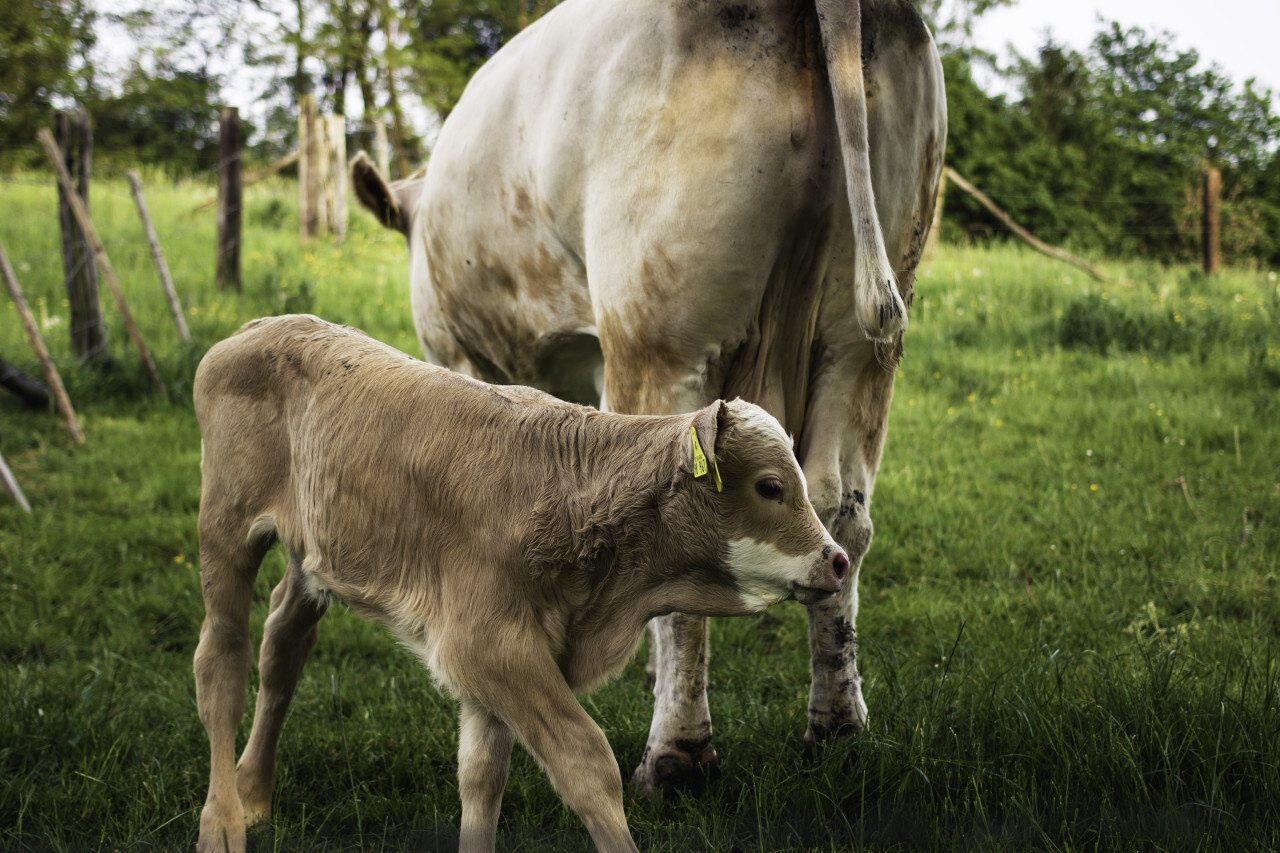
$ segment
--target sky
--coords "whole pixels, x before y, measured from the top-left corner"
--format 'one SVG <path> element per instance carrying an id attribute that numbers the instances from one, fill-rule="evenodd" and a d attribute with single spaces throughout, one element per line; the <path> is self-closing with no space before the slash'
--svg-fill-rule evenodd
<path id="1" fill-rule="evenodd" d="M 1012 45 L 1021 55 L 1029 57 L 1044 43 L 1046 34 L 1051 34 L 1055 41 L 1082 52 L 1101 28 L 1098 18 L 1100 14 L 1108 21 L 1117 21 L 1125 28 L 1138 25 L 1150 34 L 1165 31 L 1172 35 L 1172 46 L 1177 50 L 1195 49 L 1200 55 L 1202 68 L 1213 62 L 1222 68 L 1238 87 L 1250 76 L 1277 95 L 1276 103 L 1280 106 L 1280 54 L 1275 47 L 1280 35 L 1280 0 L 1216 0 L 1210 3 L 1194 3 L 1187 0 L 1017 0 L 1011 7 L 992 10 L 979 18 L 973 35 L 978 46 L 995 53 L 1002 61 L 1009 57 L 1008 46 Z"/>

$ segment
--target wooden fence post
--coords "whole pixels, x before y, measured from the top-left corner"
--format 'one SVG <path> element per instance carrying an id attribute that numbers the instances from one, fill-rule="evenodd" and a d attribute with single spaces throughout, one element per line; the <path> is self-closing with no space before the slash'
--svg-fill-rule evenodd
<path id="1" fill-rule="evenodd" d="M 70 328 L 72 353 L 84 362 L 105 358 L 106 351 L 97 270 L 87 242 L 71 210 L 66 191 L 60 184 L 58 190 L 65 283 L 70 309 Z M 91 167 L 92 133 L 87 111 L 79 110 L 74 113 L 58 112 L 55 116 L 55 127 L 61 159 L 67 169 L 76 175 L 78 186 L 75 191 L 88 211 Z"/>
<path id="2" fill-rule="evenodd" d="M 315 191 L 316 185 L 318 162 L 315 142 L 317 118 L 315 97 L 311 95 L 304 95 L 299 100 L 298 153 L 299 218 L 300 236 L 303 240 L 316 236 L 318 219 L 318 205 Z"/>
<path id="3" fill-rule="evenodd" d="M 316 213 L 315 235 L 325 235 L 331 232 L 330 216 L 329 191 L 331 180 L 329 165 L 328 121 L 325 116 L 317 114 L 314 121 L 312 142 L 313 156 L 312 182 L 313 186 L 312 190 Z"/>
<path id="4" fill-rule="evenodd" d="M 217 252 L 216 281 L 219 290 L 233 288 L 239 292 L 242 288 L 240 254 L 242 230 L 241 135 L 238 110 L 233 107 L 222 107 L 220 111 Z"/>
<path id="5" fill-rule="evenodd" d="M 60 157 L 56 142 L 48 129 L 40 129 L 38 138 L 53 164 L 59 180 L 67 194 L 73 214 L 93 252 L 96 261 L 118 306 L 127 331 L 149 375 L 163 399 L 168 400 L 168 394 L 149 355 L 145 343 L 128 307 L 103 245 L 97 234 L 87 211 L 72 190 L 70 175 Z"/>
<path id="6" fill-rule="evenodd" d="M 387 134 L 386 120 L 378 117 L 375 121 L 375 156 L 379 172 L 386 180 L 390 180 L 390 145 Z"/>
<path id="7" fill-rule="evenodd" d="M 936 251 L 939 240 L 947 179 L 945 171 L 939 175 L 937 194 L 931 222 L 931 226 L 922 251 L 922 259 L 930 259 Z"/>
<path id="8" fill-rule="evenodd" d="M 1202 245 L 1203 270 L 1207 274 L 1212 274 L 1218 271 L 1220 262 L 1220 201 L 1221 175 L 1219 168 L 1207 168 L 1203 176 Z"/>
<path id="9" fill-rule="evenodd" d="M 330 229 L 340 243 L 344 240 L 348 217 L 348 206 L 346 160 L 346 121 L 343 115 L 329 116 L 327 138 L 328 143 L 327 162 L 328 186 L 326 196 Z"/>
<path id="10" fill-rule="evenodd" d="M 242 191 L 254 184 L 261 181 L 298 160 L 298 152 L 295 150 L 283 156 L 268 166 L 242 179 L 241 186 Z M 219 203 L 216 195 L 215 198 L 205 202 L 194 208 L 186 215 L 195 215 Z"/>
<path id="11" fill-rule="evenodd" d="M 27 305 L 25 298 L 2 245 L 0 245 L 0 271 L 32 347 L 40 363 L 48 385 L 53 394 L 58 408 L 66 423 L 72 439 L 77 443 L 83 443 L 84 437 L 71 404 L 56 368 L 51 359 L 40 334 L 38 326 Z"/>
<path id="12" fill-rule="evenodd" d="M 145 201 L 139 175 L 136 171 L 130 170 L 125 174 L 131 186 L 134 198 L 164 290 L 182 340 L 190 341 L 190 334 L 165 260 Z"/>

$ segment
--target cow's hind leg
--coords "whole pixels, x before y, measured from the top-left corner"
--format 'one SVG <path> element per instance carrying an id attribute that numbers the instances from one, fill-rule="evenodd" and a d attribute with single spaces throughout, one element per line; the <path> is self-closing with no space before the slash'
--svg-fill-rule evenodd
<path id="1" fill-rule="evenodd" d="M 675 613 L 651 620 L 646 629 L 651 650 L 645 678 L 652 684 L 655 699 L 654 712 L 644 754 L 630 781 L 635 792 L 648 796 L 663 787 L 678 787 L 698 792 L 719 773 L 718 758 L 712 742 L 712 727 L 706 689 L 709 652 L 709 624 L 707 618 Z M 697 410 L 715 398 L 702 389 L 704 369 L 673 367 L 654 355 L 670 353 L 670 341 L 663 335 L 664 323 L 653 327 L 650 338 L 619 327 L 606 313 L 601 319 L 601 344 L 605 359 L 605 393 L 602 407 L 614 412 L 636 414 L 673 414 Z M 700 357 L 697 352 L 685 352 L 676 361 L 696 366 Z"/>
<path id="2" fill-rule="evenodd" d="M 811 685 L 806 743 L 816 743 L 832 736 L 863 732 L 868 718 L 856 658 L 856 623 L 860 569 L 873 537 L 870 504 L 883 447 L 894 378 L 892 359 L 875 343 L 848 348 L 814 387 L 801 453 L 811 501 L 819 517 L 848 554 L 853 568 L 842 589 L 832 600 L 809 606 L 811 661 Z"/>
<path id="3" fill-rule="evenodd" d="M 511 728 L 476 702 L 464 699 L 461 704 L 458 761 L 459 790 L 462 806 L 460 853 L 481 853 L 494 850 L 502 796 L 508 775 L 511 751 L 514 739 Z"/>
<path id="4" fill-rule="evenodd" d="M 269 815 L 276 774 L 276 751 L 285 716 L 303 667 L 316 641 L 318 621 L 326 611 L 327 602 L 318 600 L 306 591 L 300 561 L 295 554 L 290 553 L 288 572 L 272 592 L 270 612 L 265 624 L 259 660 L 260 685 L 251 733 L 237 768 L 236 781 L 246 820 L 250 825 Z"/>
<path id="5" fill-rule="evenodd" d="M 243 713 L 250 662 L 249 615 L 254 578 L 269 543 L 259 538 L 247 541 L 243 531 L 208 530 L 202 502 L 200 541 L 201 575 L 206 613 L 194 659 L 197 706 L 209 739 L 211 762 L 209 791 L 201 814 L 198 850 L 202 853 L 239 853 L 245 849 L 246 837 L 245 813 L 235 783 L 235 740 L 238 723 Z"/>
<path id="6" fill-rule="evenodd" d="M 648 740 L 640 763 L 632 776 L 632 784 L 637 793 L 648 796 L 663 786 L 681 787 L 699 792 L 709 778 L 719 774 L 718 758 L 712 742 L 712 729 L 706 690 L 706 677 L 709 652 L 709 624 L 707 618 L 675 613 L 654 619 L 649 624 L 650 664 L 653 670 L 654 712 Z"/>

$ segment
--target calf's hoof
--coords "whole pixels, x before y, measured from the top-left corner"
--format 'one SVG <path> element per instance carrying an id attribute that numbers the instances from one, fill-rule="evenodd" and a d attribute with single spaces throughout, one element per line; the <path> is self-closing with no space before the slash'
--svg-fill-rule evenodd
<path id="1" fill-rule="evenodd" d="M 273 783 L 264 783 L 241 771 L 237 771 L 237 787 L 244 813 L 244 821 L 247 826 L 252 826 L 269 817 L 272 809 L 272 797 Z"/>
<path id="2" fill-rule="evenodd" d="M 206 805 L 201 815 L 199 836 L 197 846 L 197 853 L 246 853 L 246 823 L 240 814 L 223 814 L 222 810 Z"/>
<path id="3" fill-rule="evenodd" d="M 719 758 L 710 742 L 689 748 L 680 745 L 656 751 L 647 748 L 640 764 L 633 774 L 632 786 L 637 795 L 648 797 L 661 790 L 680 790 L 696 795 L 704 793 L 708 783 L 720 777 Z"/>

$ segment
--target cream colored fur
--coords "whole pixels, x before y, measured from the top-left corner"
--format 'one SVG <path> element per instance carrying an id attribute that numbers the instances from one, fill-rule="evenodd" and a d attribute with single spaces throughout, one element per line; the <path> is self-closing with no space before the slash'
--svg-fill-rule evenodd
<path id="1" fill-rule="evenodd" d="M 197 703 L 212 748 L 210 786 L 200 822 L 199 850 L 243 852 L 247 825 L 269 813 L 276 774 L 276 748 L 288 706 L 326 606 L 333 597 L 385 626 L 420 658 L 461 707 L 458 778 L 461 801 L 461 850 L 492 850 L 511 746 L 518 739 L 535 757 L 602 851 L 634 850 L 623 810 L 620 772 L 604 735 L 574 697 L 613 674 L 632 654 L 649 619 L 678 610 L 703 616 L 745 614 L 790 596 L 827 598 L 840 590 L 848 560 L 813 513 L 789 442 L 769 416 L 749 402 L 717 402 L 695 413 L 663 417 L 614 415 L 560 401 L 530 388 L 492 386 L 413 359 L 360 333 L 304 315 L 256 320 L 208 352 L 197 370 L 193 394 L 203 442 L 199 536 L 205 615 L 195 659 Z M 289 554 L 288 572 L 273 592 L 259 660 L 261 682 L 251 735 L 237 765 L 234 746 L 250 667 L 249 610 L 254 578 L 266 549 L 278 540 Z M 704 453 L 722 474 L 723 490 L 693 471 L 692 426 Z M 733 542 L 757 542 L 749 570 L 735 563 Z"/>

